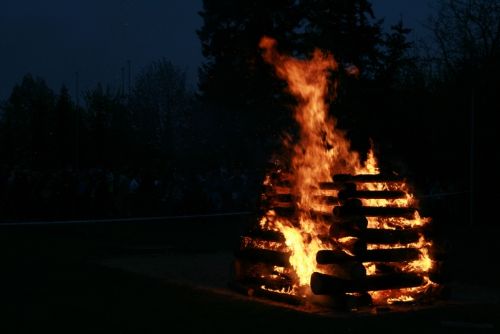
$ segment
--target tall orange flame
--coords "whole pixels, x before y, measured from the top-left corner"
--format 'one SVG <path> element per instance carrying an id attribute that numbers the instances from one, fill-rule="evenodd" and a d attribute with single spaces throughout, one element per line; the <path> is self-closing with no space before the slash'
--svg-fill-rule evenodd
<path id="1" fill-rule="evenodd" d="M 332 55 L 322 53 L 320 50 L 315 50 L 310 60 L 296 59 L 279 53 L 276 48 L 276 41 L 268 37 L 263 37 L 259 45 L 264 51 L 263 56 L 266 61 L 274 66 L 278 76 L 287 82 L 290 93 L 297 99 L 298 103 L 294 115 L 295 119 L 300 126 L 300 138 L 293 148 L 292 166 L 293 192 L 297 199 L 297 206 L 300 210 L 296 222 L 280 218 L 270 222 L 270 228 L 276 228 L 284 234 L 292 254 L 290 261 L 297 273 L 301 286 L 308 286 L 311 275 L 316 269 L 316 254 L 319 250 L 331 248 L 331 245 L 325 244 L 320 237 L 326 227 L 321 221 L 311 219 L 310 212 L 318 207 L 315 198 L 319 190 L 318 185 L 331 180 L 332 173 L 352 173 L 364 169 L 360 162 L 358 153 L 350 150 L 350 143 L 343 132 L 336 128 L 335 120 L 328 115 L 328 107 L 325 101 L 329 83 L 329 72 L 338 70 L 338 65 Z"/>
<path id="2" fill-rule="evenodd" d="M 329 71 L 338 71 L 338 65 L 332 55 L 323 53 L 319 50 L 315 50 L 311 59 L 307 60 L 296 59 L 279 53 L 276 48 L 277 41 L 268 37 L 263 37 L 259 45 L 264 51 L 263 57 L 266 61 L 274 66 L 278 76 L 287 81 L 289 91 L 298 100 L 298 105 L 295 110 L 294 116 L 300 127 L 300 138 L 296 146 L 292 163 L 299 188 L 307 186 L 317 187 L 318 181 L 330 181 L 332 173 L 353 173 L 357 170 L 362 170 L 358 153 L 350 150 L 350 143 L 346 137 L 344 132 L 336 128 L 335 120 L 328 116 L 328 107 L 325 101 L 329 83 Z"/>
<path id="3" fill-rule="evenodd" d="M 277 52 L 277 41 L 268 37 L 263 37 L 258 45 L 262 48 L 265 61 L 274 66 L 277 76 L 287 82 L 289 91 L 296 99 L 298 103 L 294 111 L 294 117 L 300 127 L 299 137 L 293 147 L 293 155 L 291 159 L 292 194 L 296 200 L 297 216 L 289 219 L 276 216 L 272 210 L 265 214 L 260 221 L 261 227 L 282 232 L 286 239 L 286 245 L 291 252 L 290 262 L 298 277 L 297 292 L 307 290 L 313 271 L 322 271 L 317 267 L 316 254 L 319 250 L 336 248 L 324 236 L 328 230 L 326 222 L 316 216 L 312 219 L 311 212 L 318 211 L 318 194 L 324 194 L 319 188 L 320 183 L 331 181 L 332 175 L 341 173 L 356 174 L 377 174 L 379 171 L 373 149 L 369 151 L 366 162 L 362 163 L 359 154 L 351 149 L 349 141 L 344 132 L 337 128 L 335 119 L 329 116 L 329 109 L 326 100 L 330 78 L 330 71 L 339 71 L 339 66 L 331 54 L 326 54 L 316 49 L 310 59 L 297 59 Z M 415 218 L 409 222 L 397 220 L 394 222 L 370 218 L 369 225 L 376 228 L 393 228 L 393 223 L 399 226 L 413 224 L 420 226 L 427 222 L 416 214 Z M 384 206 L 388 205 L 407 206 L 414 200 L 409 194 L 406 199 L 392 200 L 363 200 L 364 205 Z M 427 250 L 425 250 L 420 260 L 407 265 L 413 270 L 431 265 Z M 365 185 L 366 190 L 381 190 L 388 189 L 394 185 L 379 183 Z M 403 300 L 411 297 L 399 295 L 378 293 L 371 295 L 375 298 L 399 298 Z M 428 243 L 423 238 L 419 243 L 419 248 L 426 247 Z M 369 273 L 375 267 L 372 263 L 365 264 Z M 405 184 L 397 186 L 397 190 L 407 190 Z M 328 207 L 325 203 L 321 203 L 330 213 L 333 206 Z M 351 68 L 347 72 L 359 73 Z M 333 88 L 337 87 L 337 82 L 333 81 Z"/>

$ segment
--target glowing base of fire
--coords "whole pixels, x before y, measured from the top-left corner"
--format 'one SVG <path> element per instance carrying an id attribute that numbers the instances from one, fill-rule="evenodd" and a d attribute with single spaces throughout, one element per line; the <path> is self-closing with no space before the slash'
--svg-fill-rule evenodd
<path id="1" fill-rule="evenodd" d="M 261 289 L 280 294 L 293 295 L 297 297 L 306 299 L 311 296 L 310 281 L 311 275 L 315 272 L 337 275 L 336 273 L 317 264 L 316 255 L 319 251 L 324 250 L 336 249 L 354 257 L 356 255 L 342 247 L 357 238 L 347 237 L 334 240 L 328 237 L 328 224 L 320 219 L 314 219 L 306 212 L 298 210 L 298 218 L 294 221 L 278 216 L 274 210 L 270 210 L 260 219 L 260 228 L 264 230 L 269 229 L 282 233 L 285 239 L 285 243 L 268 242 L 258 243 L 251 239 L 246 241 L 246 245 L 260 246 L 269 249 L 282 251 L 290 254 L 289 262 L 296 278 L 292 286 L 280 289 L 274 289 L 261 285 Z M 421 234 L 418 242 L 386 244 L 367 244 L 367 250 L 388 249 L 402 249 L 409 248 L 418 250 L 419 254 L 418 259 L 410 261 L 390 264 L 399 272 L 415 273 L 423 278 L 424 283 L 417 287 L 376 291 L 367 291 L 371 297 L 373 305 L 384 305 L 398 303 L 412 303 L 417 301 L 437 287 L 437 284 L 430 281 L 427 275 L 434 265 L 428 253 L 433 244 Z M 417 210 L 411 218 L 389 217 L 380 218 L 368 217 L 368 228 L 390 230 L 421 228 L 431 221 L 427 218 L 421 218 Z M 363 205 L 374 207 L 411 207 L 415 202 L 414 197 L 408 192 L 406 183 L 392 184 L 375 183 L 363 185 L 361 189 L 368 190 L 393 189 L 404 190 L 407 195 L 404 199 L 392 200 L 381 199 L 371 200 L 363 199 Z M 377 263 L 363 262 L 367 276 L 376 275 L 377 271 Z M 330 206 L 329 212 L 333 211 L 333 205 Z"/>

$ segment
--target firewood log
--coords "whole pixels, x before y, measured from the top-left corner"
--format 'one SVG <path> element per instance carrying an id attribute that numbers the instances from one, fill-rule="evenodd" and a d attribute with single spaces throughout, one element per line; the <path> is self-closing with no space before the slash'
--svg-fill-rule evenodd
<path id="1" fill-rule="evenodd" d="M 318 264 L 345 264 L 355 262 L 359 262 L 356 257 L 339 250 L 322 250 L 317 252 L 316 256 L 316 260 Z"/>
<path id="2" fill-rule="evenodd" d="M 375 229 L 371 228 L 359 229 L 353 228 L 348 225 L 332 224 L 329 231 L 330 236 L 337 238 L 348 237 L 355 237 L 363 240 L 368 244 L 404 244 L 416 242 L 419 240 L 422 230 L 417 228 L 396 230 L 386 229 Z"/>
<path id="3" fill-rule="evenodd" d="M 239 282 L 246 285 L 251 286 L 258 287 L 265 286 L 266 288 L 276 290 L 289 289 L 293 286 L 293 281 L 289 278 L 284 276 L 280 277 L 273 278 L 268 276 L 260 277 L 262 276 L 249 276 L 242 278 Z"/>
<path id="4" fill-rule="evenodd" d="M 330 230 L 330 236 L 337 238 L 339 238 L 351 236 L 356 237 L 361 234 L 361 232 L 367 228 L 368 222 L 367 218 L 364 216 L 352 216 L 344 218 L 340 218 L 333 216 L 331 221 Z"/>
<path id="5" fill-rule="evenodd" d="M 358 216 L 360 215 L 370 217 L 397 217 L 412 218 L 415 213 L 416 208 L 401 207 L 384 207 L 362 206 L 357 207 L 353 206 L 347 206 L 336 206 L 333 210 L 333 214 L 338 217 Z"/>
<path id="6" fill-rule="evenodd" d="M 244 259 L 240 258 L 235 258 L 232 264 L 233 266 L 233 278 L 239 282 L 247 277 L 261 275 L 267 276 L 274 275 L 281 275 L 281 273 L 276 271 L 276 267 L 274 264 L 264 263 L 258 263 Z M 289 275 L 291 268 L 283 268 L 281 271 L 289 277 L 292 275 Z"/>
<path id="7" fill-rule="evenodd" d="M 341 200 L 345 200 L 351 198 L 375 199 L 392 199 L 405 198 L 406 194 L 402 191 L 392 191 L 386 190 L 378 191 L 356 190 L 352 191 L 342 190 L 338 194 L 338 198 Z"/>
<path id="8" fill-rule="evenodd" d="M 310 302 L 317 305 L 334 309 L 345 311 L 349 311 L 361 307 L 368 306 L 372 304 L 372 298 L 368 293 L 364 292 L 365 293 L 336 293 L 329 295 L 318 295 L 312 294 L 309 298 Z"/>
<path id="9" fill-rule="evenodd" d="M 326 265 L 318 264 L 318 269 L 325 273 L 335 277 L 346 279 L 352 279 L 356 280 L 365 278 L 367 274 L 365 268 L 362 263 L 358 262 L 346 262 L 348 263 L 336 264 L 328 264 Z"/>
<path id="10" fill-rule="evenodd" d="M 417 260 L 421 254 L 419 250 L 415 248 L 396 248 L 392 249 L 375 249 L 367 250 L 361 257 L 362 262 L 401 262 Z"/>
<path id="11" fill-rule="evenodd" d="M 405 180 L 403 177 L 391 174 L 361 174 L 357 175 L 343 174 L 337 174 L 333 176 L 333 182 L 343 183 L 347 182 L 352 183 L 385 183 L 404 182 Z"/>
<path id="12" fill-rule="evenodd" d="M 336 294 L 342 292 L 356 292 L 373 291 L 414 287 L 422 285 L 424 281 L 422 277 L 416 274 L 412 274 L 402 273 L 386 275 L 378 275 L 368 276 L 364 279 L 358 280 L 347 280 L 316 272 L 312 274 L 310 283 L 311 289 L 314 294 Z"/>
<path id="13" fill-rule="evenodd" d="M 340 264 L 354 261 L 361 262 L 403 262 L 417 260 L 421 254 L 419 250 L 415 248 L 394 248 L 392 249 L 375 249 L 367 250 L 362 254 L 356 256 L 352 256 L 343 252 L 336 250 L 322 250 L 317 253 L 316 258 L 317 262 L 321 264 Z"/>
<path id="14" fill-rule="evenodd" d="M 423 230 L 416 228 L 410 229 L 401 229 L 397 230 L 385 229 L 366 229 L 362 231 L 359 236 L 360 239 L 365 240 L 369 244 L 402 244 L 413 243 L 418 241 Z"/>
<path id="15" fill-rule="evenodd" d="M 347 238 L 347 240 L 343 241 L 342 239 L 337 242 L 340 247 L 345 251 L 356 256 L 365 254 L 367 250 L 367 243 L 363 240 L 356 238 Z"/>
<path id="16" fill-rule="evenodd" d="M 319 188 L 323 190 L 337 190 L 341 188 L 341 184 L 339 184 L 331 182 L 320 182 L 319 184 Z"/>
<path id="17" fill-rule="evenodd" d="M 249 231 L 244 235 L 246 236 L 255 239 L 269 241 L 279 242 L 283 242 L 285 241 L 285 237 L 284 236 L 281 232 L 272 230 L 265 230 L 257 228 Z"/>

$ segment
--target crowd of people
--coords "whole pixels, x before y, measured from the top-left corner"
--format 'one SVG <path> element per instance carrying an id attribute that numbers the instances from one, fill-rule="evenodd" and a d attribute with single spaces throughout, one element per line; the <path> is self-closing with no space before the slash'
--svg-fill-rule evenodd
<path id="1" fill-rule="evenodd" d="M 136 217 L 164 215 L 196 214 L 252 210 L 258 196 L 257 186 L 260 182 L 249 171 L 238 169 L 217 168 L 213 170 L 191 173 L 175 170 L 165 173 L 158 173 L 147 170 L 119 169 L 112 169 L 100 167 L 81 169 L 77 170 L 69 168 L 58 170 L 36 170 L 18 167 L 10 168 L 4 166 L 0 170 L 0 220 L 39 219 L 72 219 L 95 218 Z"/>

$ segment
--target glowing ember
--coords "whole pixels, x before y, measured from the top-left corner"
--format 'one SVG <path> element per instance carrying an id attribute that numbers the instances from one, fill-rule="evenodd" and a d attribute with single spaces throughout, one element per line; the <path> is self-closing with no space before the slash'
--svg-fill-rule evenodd
<path id="1" fill-rule="evenodd" d="M 410 296 L 404 295 L 403 296 L 392 298 L 388 298 L 387 301 L 388 304 L 392 304 L 400 302 L 405 302 L 403 303 L 410 302 L 414 301 L 414 298 Z"/>

